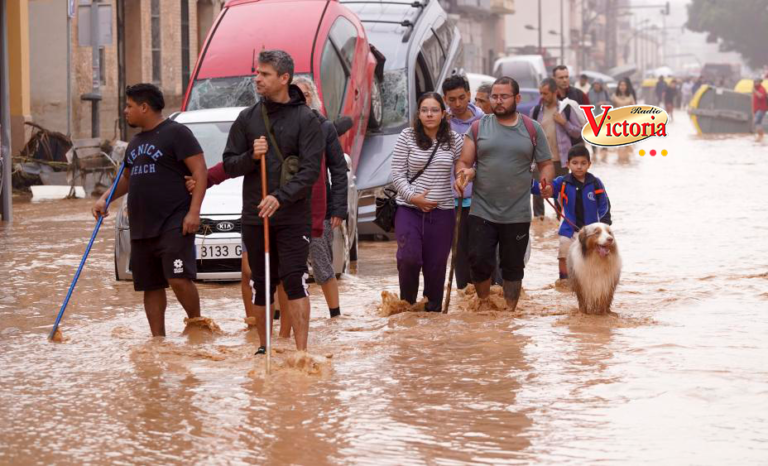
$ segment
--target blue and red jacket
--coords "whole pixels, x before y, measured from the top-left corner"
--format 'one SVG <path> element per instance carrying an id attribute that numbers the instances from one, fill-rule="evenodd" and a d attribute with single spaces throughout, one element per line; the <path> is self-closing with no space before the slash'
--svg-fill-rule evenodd
<path id="1" fill-rule="evenodd" d="M 564 216 L 575 225 L 587 225 L 598 222 L 611 224 L 610 203 L 603 183 L 593 175 L 587 172 L 582 191 L 583 219 L 577 219 L 576 206 L 577 187 L 572 174 L 558 177 L 553 180 L 553 197 L 559 205 Z M 558 234 L 569 238 L 573 236 L 575 232 L 573 227 L 567 221 L 562 221 Z M 534 179 L 531 190 L 532 194 L 541 195 L 539 182 Z"/>

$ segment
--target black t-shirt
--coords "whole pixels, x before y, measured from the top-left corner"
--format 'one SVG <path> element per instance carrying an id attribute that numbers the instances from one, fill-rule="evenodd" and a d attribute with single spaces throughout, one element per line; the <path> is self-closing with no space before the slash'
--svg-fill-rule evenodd
<path id="1" fill-rule="evenodd" d="M 185 186 L 184 176 L 191 174 L 183 159 L 203 153 L 202 148 L 188 127 L 167 119 L 151 130 L 137 134 L 128 145 L 126 152 L 126 168 L 130 175 L 130 181 L 128 199 L 131 239 L 141 239 L 157 237 L 162 233 L 182 226 L 183 219 L 189 210 L 191 197 Z"/>

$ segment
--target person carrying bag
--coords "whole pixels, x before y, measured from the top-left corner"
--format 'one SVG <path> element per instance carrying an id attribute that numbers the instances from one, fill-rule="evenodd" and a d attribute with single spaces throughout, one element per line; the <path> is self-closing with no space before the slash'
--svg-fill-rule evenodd
<path id="1" fill-rule="evenodd" d="M 392 197 L 395 205 L 388 208 L 394 211 L 394 227 L 398 245 L 397 254 L 397 264 L 400 287 L 400 298 L 412 304 L 416 303 L 421 273 L 424 277 L 424 295 L 427 299 L 425 311 L 441 312 L 448 259 L 452 243 L 455 220 L 451 174 L 463 146 L 462 136 L 451 130 L 446 117 L 446 108 L 441 96 L 432 92 L 422 95 L 418 102 L 418 116 L 411 127 L 402 131 L 394 148 L 392 163 L 393 184 L 396 195 Z"/>

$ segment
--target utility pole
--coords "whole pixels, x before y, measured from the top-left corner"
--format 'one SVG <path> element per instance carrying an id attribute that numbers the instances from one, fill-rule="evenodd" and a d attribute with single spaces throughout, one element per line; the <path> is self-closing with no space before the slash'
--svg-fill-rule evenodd
<path id="1" fill-rule="evenodd" d="M 0 220 L 7 222 L 12 222 L 12 175 L 11 170 L 12 166 L 10 133 L 10 104 L 9 100 L 8 65 L 7 24 L 7 3 L 3 0 L 0 4 L 0 126 Z"/>
<path id="2" fill-rule="evenodd" d="M 565 55 L 564 36 L 564 17 L 563 4 L 563 0 L 560 0 L 560 45 L 561 65 L 566 63 Z"/>
<path id="3" fill-rule="evenodd" d="M 585 37 L 587 32 L 586 11 L 586 0 L 581 0 L 581 24 L 580 45 L 579 49 L 580 61 L 580 72 L 586 69 Z"/>
<path id="4" fill-rule="evenodd" d="M 538 0 L 538 47 L 539 55 L 543 56 L 542 41 L 542 15 L 541 0 Z"/>
<path id="5" fill-rule="evenodd" d="M 92 0 L 90 8 L 90 35 L 92 51 L 92 69 L 93 79 L 91 92 L 81 95 L 81 100 L 90 101 L 92 105 L 92 113 L 91 134 L 92 138 L 97 138 L 100 136 L 99 117 L 99 103 L 102 99 L 100 92 L 100 56 L 99 11 L 99 0 Z"/>
<path id="6" fill-rule="evenodd" d="M 67 136 L 71 138 L 72 134 L 71 128 L 72 116 L 71 76 L 71 53 L 72 31 L 71 24 L 72 26 L 72 19 L 76 13 L 76 9 L 75 0 L 67 0 L 67 81 Z"/>

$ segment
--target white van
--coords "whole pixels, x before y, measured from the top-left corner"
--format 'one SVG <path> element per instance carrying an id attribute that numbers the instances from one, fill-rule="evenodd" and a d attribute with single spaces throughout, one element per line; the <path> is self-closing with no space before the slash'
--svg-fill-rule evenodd
<path id="1" fill-rule="evenodd" d="M 516 55 L 518 56 L 504 57 L 495 61 L 493 74 L 497 77 L 509 76 L 515 79 L 521 87 L 538 89 L 541 81 L 547 77 L 547 72 L 542 55 Z"/>

